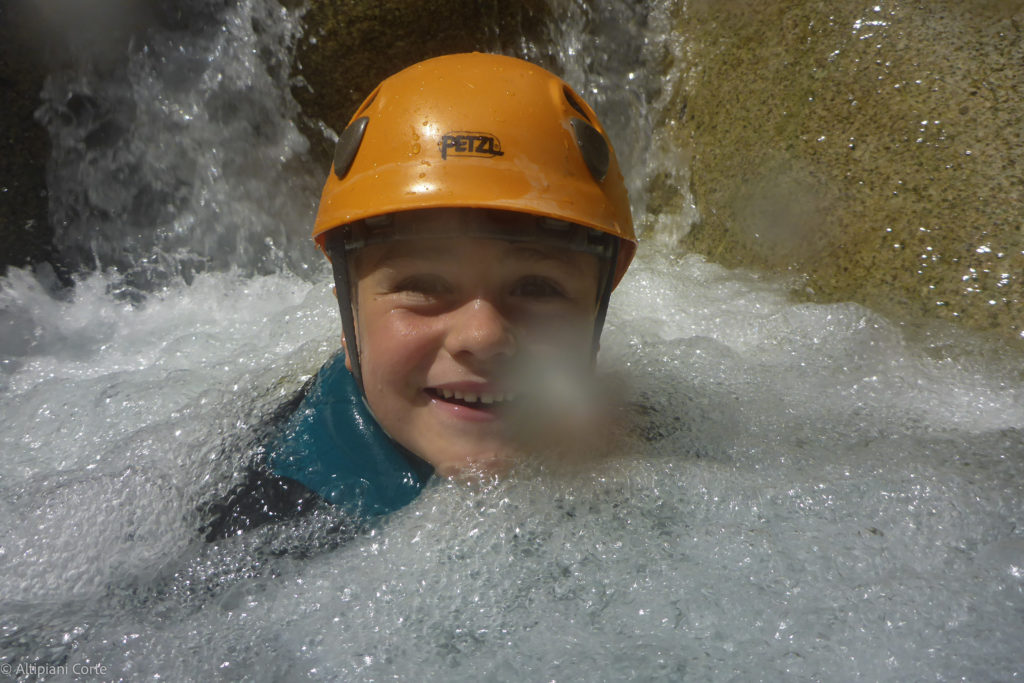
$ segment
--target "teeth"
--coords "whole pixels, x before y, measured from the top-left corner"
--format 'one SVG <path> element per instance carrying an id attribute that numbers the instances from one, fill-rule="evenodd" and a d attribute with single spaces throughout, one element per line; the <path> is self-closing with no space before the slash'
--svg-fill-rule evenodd
<path id="1" fill-rule="evenodd" d="M 512 392 L 504 393 L 499 392 L 493 393 L 479 393 L 456 391 L 440 388 L 436 390 L 444 399 L 452 399 L 464 401 L 470 403 L 476 403 L 491 404 L 515 400 L 516 394 Z"/>

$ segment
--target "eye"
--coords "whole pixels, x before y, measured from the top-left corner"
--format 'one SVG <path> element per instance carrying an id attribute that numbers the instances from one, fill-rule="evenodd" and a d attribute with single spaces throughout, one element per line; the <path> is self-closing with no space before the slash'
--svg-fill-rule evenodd
<path id="1" fill-rule="evenodd" d="M 438 275 L 426 274 L 416 274 L 402 279 L 393 287 L 393 291 L 397 293 L 408 293 L 431 297 L 444 295 L 451 292 L 451 286 L 446 279 Z"/>
<path id="2" fill-rule="evenodd" d="M 512 288 L 512 295 L 521 297 L 545 299 L 550 298 L 564 298 L 566 295 L 562 287 L 552 280 L 548 278 L 540 276 L 529 276 L 518 279 Z"/>

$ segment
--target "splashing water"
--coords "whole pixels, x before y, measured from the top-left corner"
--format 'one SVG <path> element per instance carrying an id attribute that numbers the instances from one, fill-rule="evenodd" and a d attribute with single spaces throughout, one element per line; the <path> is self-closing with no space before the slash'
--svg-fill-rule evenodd
<path id="1" fill-rule="evenodd" d="M 612 303 L 600 361 L 605 372 L 622 375 L 630 419 L 620 455 L 588 474 L 527 471 L 501 482 L 434 482 L 414 504 L 339 547 L 332 539 L 337 517 L 329 511 L 210 544 L 199 541 L 197 505 L 225 491 L 251 451 L 253 428 L 337 347 L 336 305 L 321 267 L 256 274 L 251 262 L 164 282 L 135 305 L 114 294 L 124 283 L 115 271 L 81 276 L 73 294 L 57 299 L 36 278 L 17 270 L 0 283 L 0 450 L 0 664 L 103 667 L 107 678 L 186 680 L 398 679 L 495 680 L 908 680 L 931 679 L 1006 680 L 1022 675 L 1018 640 L 1024 612 L 1024 408 L 1020 357 L 941 325 L 913 333 L 858 306 L 798 304 L 788 299 L 789 283 L 724 269 L 695 256 L 676 257 L 652 234 Z M 570 2 L 584 32 L 631 11 L 615 5 L 585 10 Z M 192 143 L 216 138 L 224 125 L 203 115 L 186 130 Z M 221 213 L 238 222 L 248 215 L 249 199 L 223 198 Z M 270 2 L 237 6 L 234 11 L 275 12 Z M 236 56 L 217 56 L 220 70 L 234 70 Z M 622 129 L 615 141 L 645 135 Z M 224 145 L 245 145 L 243 134 Z"/>
<path id="2" fill-rule="evenodd" d="M 244 0 L 218 12 L 216 2 L 197 2 L 183 11 L 196 15 L 184 25 L 162 30 L 157 20 L 129 49 L 124 65 L 98 67 L 89 52 L 79 55 L 78 70 L 57 72 L 48 77 L 40 116 L 49 129 L 54 148 L 48 175 L 51 220 L 58 228 L 56 244 L 73 263 L 121 270 L 120 287 L 145 292 L 180 277 L 189 281 L 195 272 L 236 268 L 247 274 L 276 272 L 284 268 L 304 274 L 316 260 L 308 235 L 322 178 L 304 157 L 309 146 L 294 122 L 299 110 L 289 91 L 291 53 L 299 28 L 298 19 L 275 2 Z"/>

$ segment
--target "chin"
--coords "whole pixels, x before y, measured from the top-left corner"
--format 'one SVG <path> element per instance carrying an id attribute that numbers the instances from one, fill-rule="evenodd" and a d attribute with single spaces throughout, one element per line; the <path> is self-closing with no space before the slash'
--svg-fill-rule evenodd
<path id="1" fill-rule="evenodd" d="M 432 460 L 428 457 L 424 458 L 434 466 L 437 473 L 442 476 L 449 477 L 472 476 L 501 476 L 507 473 L 515 460 L 511 453 L 512 449 L 506 448 L 496 449 L 475 449 L 460 455 L 453 455 L 453 450 L 447 451 L 446 456 Z"/>

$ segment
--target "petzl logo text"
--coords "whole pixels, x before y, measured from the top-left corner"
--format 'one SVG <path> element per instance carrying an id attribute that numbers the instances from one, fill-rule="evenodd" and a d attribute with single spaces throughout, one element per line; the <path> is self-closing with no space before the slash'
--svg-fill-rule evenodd
<path id="1" fill-rule="evenodd" d="M 439 145 L 442 160 L 452 156 L 494 157 L 503 155 L 500 142 L 497 137 L 487 133 L 463 131 L 451 131 L 442 136 Z"/>

